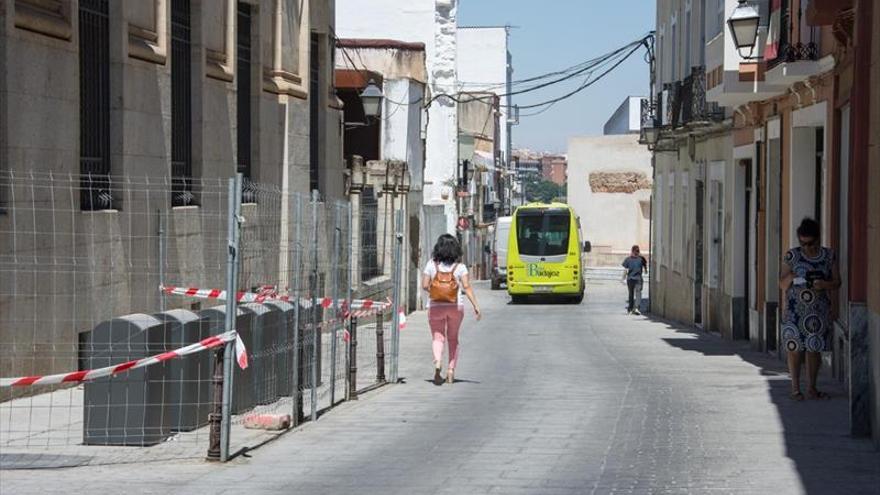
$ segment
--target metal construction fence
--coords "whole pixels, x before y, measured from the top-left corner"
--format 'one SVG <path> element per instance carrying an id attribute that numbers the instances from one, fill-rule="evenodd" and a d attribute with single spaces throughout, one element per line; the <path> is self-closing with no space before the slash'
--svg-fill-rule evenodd
<path id="1" fill-rule="evenodd" d="M 349 202 L 334 202 L 236 178 L 192 180 L 187 206 L 171 207 L 177 190 L 169 178 L 102 177 L 101 188 L 113 209 L 82 209 L 83 190 L 93 188 L 88 176 L 0 172 L 0 468 L 54 467 L 196 457 L 225 460 L 322 413 L 342 401 L 395 379 L 399 289 L 403 214 L 397 214 L 388 236 L 393 242 L 376 243 L 377 211 L 366 208 L 354 217 Z M 368 266 L 386 258 L 390 266 Z"/>

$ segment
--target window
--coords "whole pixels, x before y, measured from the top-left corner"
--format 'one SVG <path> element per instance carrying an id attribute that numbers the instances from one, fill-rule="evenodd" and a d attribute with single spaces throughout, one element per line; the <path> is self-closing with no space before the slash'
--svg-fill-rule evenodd
<path id="1" fill-rule="evenodd" d="M 681 186 L 680 195 L 682 204 L 680 226 L 680 234 L 677 238 L 679 243 L 678 250 L 678 265 L 680 269 L 683 269 L 687 258 L 688 244 L 689 209 L 689 175 L 687 171 L 680 172 Z"/>
<path id="2" fill-rule="evenodd" d="M 675 81 L 680 79 L 679 74 L 677 61 L 679 48 L 678 44 L 677 21 L 676 17 L 673 15 L 671 26 L 671 41 L 670 45 L 671 65 L 671 81 Z"/>
<path id="3" fill-rule="evenodd" d="M 520 254 L 530 256 L 558 256 L 567 254 L 569 246 L 571 213 L 567 210 L 551 210 L 530 209 L 517 212 L 517 241 Z"/>
<path id="4" fill-rule="evenodd" d="M 108 0 L 81 0 L 79 4 L 80 98 L 80 154 L 81 192 L 80 201 L 81 209 L 86 211 L 110 209 L 118 206 L 113 199 L 110 180 L 110 138 L 109 115 L 110 99 L 109 84 L 110 80 Z"/>
<path id="5" fill-rule="evenodd" d="M 310 191 L 319 190 L 320 182 L 320 99 L 320 76 L 321 72 L 320 61 L 320 36 L 313 32 L 310 39 L 309 60 L 309 74 L 310 136 L 309 140 L 310 160 Z"/>
<path id="6" fill-rule="evenodd" d="M 237 12 L 237 39 L 236 62 L 237 97 L 237 172 L 243 175 L 243 191 L 242 202 L 254 202 L 253 188 L 250 184 L 252 176 L 252 145 L 251 68 L 251 32 L 252 24 L 251 5 L 239 1 Z"/>
<path id="7" fill-rule="evenodd" d="M 703 65 L 705 62 L 705 51 L 707 40 L 707 28 L 705 20 L 706 4 L 706 0 L 700 0 L 700 13 L 703 17 L 698 20 L 700 34 L 699 39 L 699 61 L 698 65 Z"/>
<path id="8" fill-rule="evenodd" d="M 675 190 L 675 180 L 676 176 L 674 171 L 670 171 L 668 175 L 668 196 L 666 200 L 667 204 L 665 208 L 668 218 L 666 235 L 667 239 L 667 247 L 666 256 L 667 266 L 672 267 L 673 265 L 674 250 L 675 216 L 676 199 Z"/>
<path id="9" fill-rule="evenodd" d="M 720 180 L 712 180 L 710 192 L 710 205 L 712 214 L 711 231 L 712 236 L 711 241 L 712 244 L 710 260 L 710 286 L 716 288 L 720 286 L 721 278 L 721 266 L 723 253 L 724 239 L 724 193 L 723 182 Z"/>
<path id="10" fill-rule="evenodd" d="M 658 31 L 658 41 L 656 49 L 656 58 L 655 63 L 659 70 L 659 82 L 661 83 L 668 80 L 666 76 L 665 51 L 667 49 L 665 43 L 665 25 L 660 25 Z"/>
<path id="11" fill-rule="evenodd" d="M 192 191 L 192 136 L 191 113 L 192 105 L 191 92 L 192 88 L 191 53 L 190 0 L 171 0 L 171 51 L 172 55 L 171 64 L 171 107 L 172 119 L 171 152 L 172 206 L 185 206 L 194 203 Z"/>
<path id="12" fill-rule="evenodd" d="M 361 194 L 361 207 L 360 230 L 361 240 L 360 242 L 361 258 L 360 273 L 361 281 L 366 281 L 380 275 L 378 260 L 378 203 L 373 186 L 365 186 Z"/>
<path id="13" fill-rule="evenodd" d="M 686 5 L 685 22 L 685 44 L 684 48 L 685 52 L 684 57 L 684 67 L 685 71 L 688 71 L 692 65 L 691 56 L 691 31 L 692 27 L 691 18 L 691 4 L 689 1 Z"/>
<path id="14" fill-rule="evenodd" d="M 654 232 L 655 237 L 654 242 L 657 248 L 657 254 L 658 259 L 662 264 L 665 250 L 664 243 L 665 239 L 663 227 L 664 225 L 663 218 L 665 205 L 664 200 L 664 175 L 658 173 L 656 178 L 655 191 L 655 196 L 653 204 L 656 209 L 654 213 L 652 221 L 656 221 Z"/>

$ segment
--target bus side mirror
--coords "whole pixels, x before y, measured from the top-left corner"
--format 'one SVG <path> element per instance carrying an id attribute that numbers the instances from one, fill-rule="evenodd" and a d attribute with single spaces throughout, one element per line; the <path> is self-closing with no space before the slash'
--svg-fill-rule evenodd
<path id="1" fill-rule="evenodd" d="M 587 253 L 591 252 L 592 248 L 590 241 L 585 241 L 583 247 L 583 251 Z"/>

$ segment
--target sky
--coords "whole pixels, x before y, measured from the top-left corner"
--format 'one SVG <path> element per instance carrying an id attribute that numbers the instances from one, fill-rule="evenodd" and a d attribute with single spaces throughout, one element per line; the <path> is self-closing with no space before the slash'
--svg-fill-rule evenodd
<path id="1" fill-rule="evenodd" d="M 514 80 L 526 78 L 565 68 L 606 53 L 641 37 L 652 29 L 655 23 L 655 0 L 541 0 L 459 0 L 458 21 L 459 26 L 488 26 L 511 25 L 510 50 L 513 58 Z M 539 115 L 521 118 L 521 123 L 512 130 L 514 148 L 529 148 L 537 151 L 566 152 L 568 139 L 573 136 L 588 135 L 601 135 L 604 124 L 627 96 L 646 96 L 648 89 L 648 68 L 641 50 L 593 86 Z M 576 88 L 582 81 L 578 79 L 566 84 L 560 84 L 532 93 L 514 96 L 514 104 L 522 105 L 552 99 Z"/>

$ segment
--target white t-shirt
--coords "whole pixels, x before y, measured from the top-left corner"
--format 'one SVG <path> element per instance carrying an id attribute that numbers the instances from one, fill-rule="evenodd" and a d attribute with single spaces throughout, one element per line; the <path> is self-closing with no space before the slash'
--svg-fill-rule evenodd
<path id="1" fill-rule="evenodd" d="M 437 272 L 437 268 L 438 264 L 441 272 L 446 273 L 452 272 L 454 265 L 455 267 L 454 275 L 459 287 L 459 292 L 457 300 L 459 305 L 463 305 L 463 296 L 462 298 L 463 285 L 462 278 L 469 273 L 465 264 L 462 263 L 452 264 L 441 263 L 437 264 L 432 260 L 427 263 L 423 273 L 431 279 L 433 279 Z M 426 307 L 430 307 L 433 304 L 448 304 L 450 303 L 432 302 L 429 297 L 427 300 Z"/>

